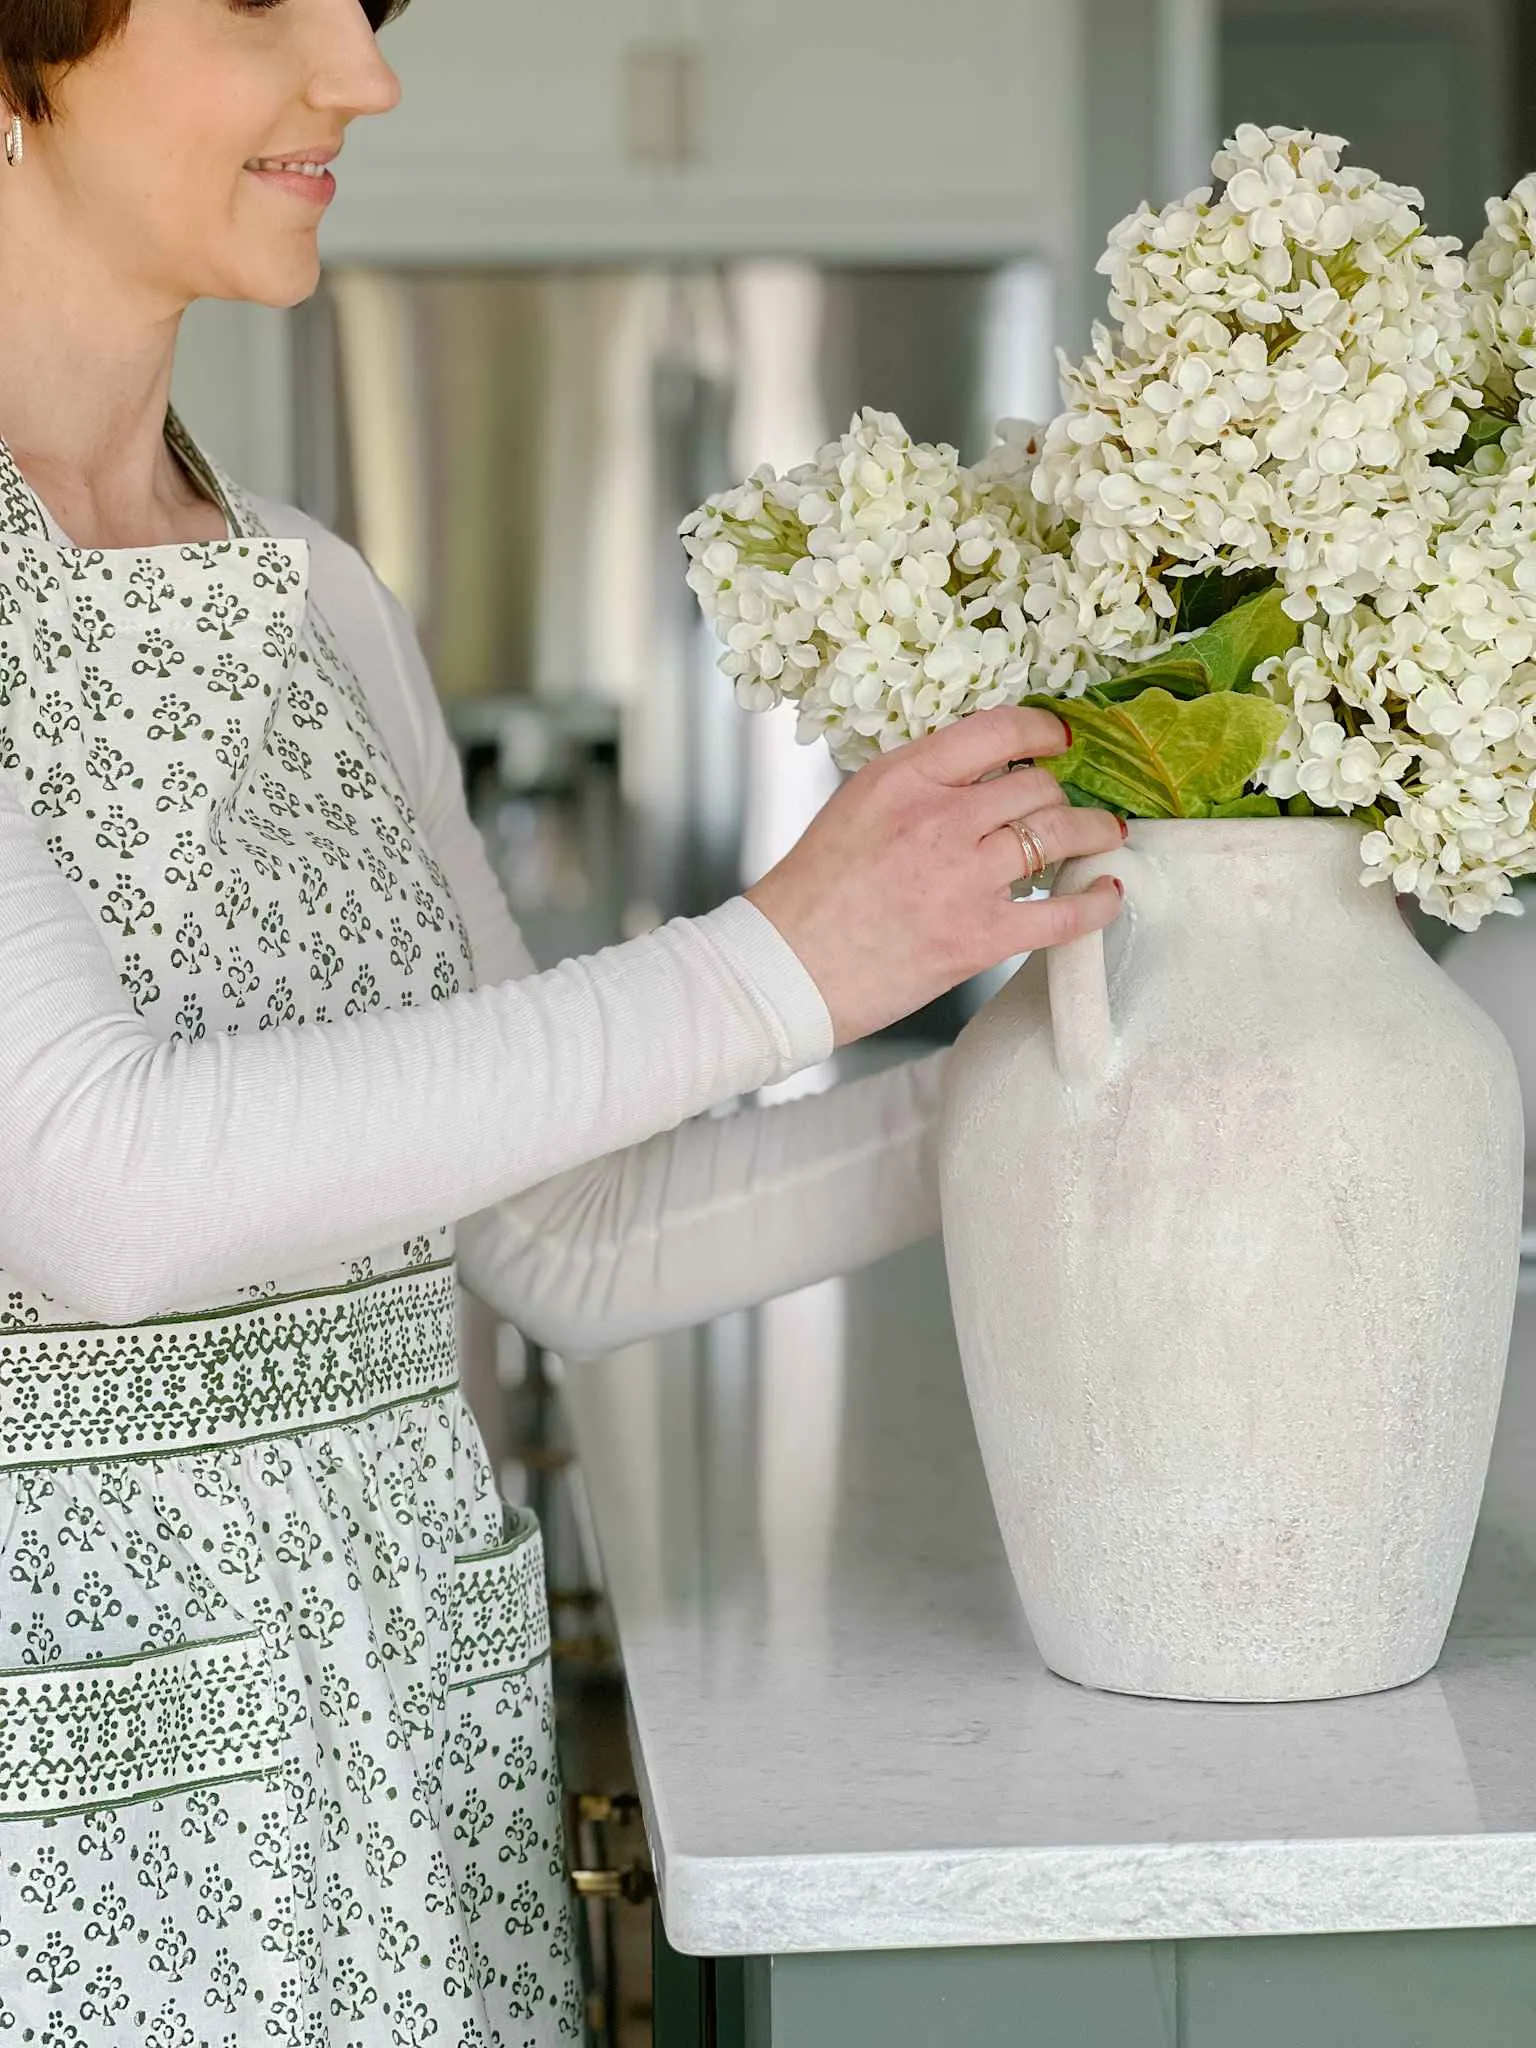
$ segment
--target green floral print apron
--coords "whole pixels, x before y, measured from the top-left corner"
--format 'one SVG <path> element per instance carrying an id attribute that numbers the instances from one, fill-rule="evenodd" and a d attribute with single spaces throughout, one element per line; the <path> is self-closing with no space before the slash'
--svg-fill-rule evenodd
<path id="1" fill-rule="evenodd" d="M 457 1381 L 452 1231 L 444 1227 L 346 1263 L 120 1328 L 87 1322 L 16 1275 L 0 1273 L 0 2040 L 50 2047 L 540 2048 L 581 2035 L 549 1687 L 549 1641 L 537 1525 L 503 1505 Z M 137 1012 L 165 1041 L 320 1022 L 443 999 L 474 980 L 465 933 L 357 682 L 309 601 L 308 545 L 264 533 L 250 504 L 198 454 L 172 419 L 170 443 L 229 514 L 227 541 L 100 552 L 55 543 L 39 505 L 0 443 L 0 761 L 59 868 L 94 913 Z"/>

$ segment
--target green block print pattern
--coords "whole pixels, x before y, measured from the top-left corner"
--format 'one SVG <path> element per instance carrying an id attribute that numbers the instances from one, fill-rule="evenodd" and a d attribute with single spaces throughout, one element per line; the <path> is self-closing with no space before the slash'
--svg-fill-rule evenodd
<path id="1" fill-rule="evenodd" d="M 0 768 L 10 773 L 57 864 L 116 938 L 123 982 L 140 1014 L 169 1018 L 164 1036 L 195 1041 L 215 1029 L 329 1021 L 452 995 L 470 980 L 467 945 L 442 879 L 356 689 L 305 607 L 307 550 L 246 541 L 97 557 L 0 537 Z"/>
<path id="2" fill-rule="evenodd" d="M 455 1286 L 451 1264 L 435 1263 L 307 1297 L 281 1296 L 252 1305 L 117 1328 L 11 1323 L 0 1313 L 0 1463 L 74 1463 L 89 1457 L 166 1453 L 317 1426 L 370 1412 L 382 1403 L 450 1389 L 456 1384 Z"/>
<path id="3" fill-rule="evenodd" d="M 404 2043 L 541 2044 L 580 2037 L 549 1693 L 549 1646 L 537 1529 L 497 1502 L 460 1395 L 399 1402 L 345 1426 L 174 1457 L 15 1470 L 6 1476 L 10 1534 L 0 1558 L 4 1603 L 0 1778 L 0 2033 L 32 2026 L 36 2040 L 273 2041 L 378 2048 Z"/>
<path id="4" fill-rule="evenodd" d="M 456 1378 L 451 1231 L 443 1227 L 277 1284 L 259 1272 L 225 1298 L 124 1328 L 94 1324 L 11 1273 L 0 1281 L 0 2038 L 47 2047 L 552 2048 L 582 2032 L 561 1833 L 539 1537 L 531 1520 L 504 1508 Z M 0 445 L 0 761 L 60 870 L 92 912 L 130 998 L 155 1036 L 186 1040 L 437 1001 L 474 981 L 464 930 L 360 690 L 307 600 L 308 547 L 260 534 L 249 507 L 172 435 L 221 493 L 233 517 L 230 543 L 102 554 L 57 546 Z"/>
<path id="5" fill-rule="evenodd" d="M 211 1781 L 232 1772 L 255 1776 L 278 1768 L 286 1752 L 287 1714 L 265 1684 L 266 1661 L 258 1633 L 251 1631 L 159 1654 L 154 1651 L 58 1669 L 46 1666 L 0 1678 L 0 1723 L 8 1732 L 8 1754 L 0 1796 L 0 1817 L 25 1819 L 88 1811 L 116 1798 L 141 1799 L 175 1788 L 189 1777 Z"/>

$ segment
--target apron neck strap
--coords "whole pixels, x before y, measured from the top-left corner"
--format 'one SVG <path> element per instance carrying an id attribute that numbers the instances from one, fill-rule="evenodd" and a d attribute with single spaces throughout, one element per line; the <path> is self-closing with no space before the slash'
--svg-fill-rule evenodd
<path id="1" fill-rule="evenodd" d="M 6 443 L 0 438 L 0 532 L 25 539 L 47 539 L 49 528 L 40 502 L 20 472 Z"/>
<path id="2" fill-rule="evenodd" d="M 226 516 L 232 537 L 249 535 L 252 526 L 214 465 L 201 452 L 172 407 L 168 410 L 165 427 L 165 441 L 192 481 Z M 6 443 L 0 437 L 0 533 L 28 539 L 48 539 L 50 532 L 49 521 L 37 496 L 21 473 Z"/>
<path id="3" fill-rule="evenodd" d="M 251 524 L 221 474 L 193 440 L 172 406 L 167 413 L 164 439 L 198 489 L 217 506 L 228 521 L 231 537 L 247 537 L 251 531 Z"/>

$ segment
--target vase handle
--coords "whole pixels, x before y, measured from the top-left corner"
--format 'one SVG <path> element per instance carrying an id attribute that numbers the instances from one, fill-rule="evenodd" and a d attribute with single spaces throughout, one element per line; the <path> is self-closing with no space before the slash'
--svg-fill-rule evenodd
<path id="1" fill-rule="evenodd" d="M 1047 951 L 1047 983 L 1056 1066 L 1063 1085 L 1070 1090 L 1092 1088 L 1109 1066 L 1114 1044 L 1114 1025 L 1110 1004 L 1103 930 L 1097 930 Z M 1106 874 L 1120 880 L 1126 896 L 1122 919 L 1135 917 L 1133 886 L 1142 863 L 1126 848 L 1111 854 L 1067 863 L 1054 881 L 1053 896 L 1080 894 Z"/>

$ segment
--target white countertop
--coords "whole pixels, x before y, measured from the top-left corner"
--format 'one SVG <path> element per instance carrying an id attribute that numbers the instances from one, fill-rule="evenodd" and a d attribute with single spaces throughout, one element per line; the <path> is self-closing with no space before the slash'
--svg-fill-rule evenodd
<path id="1" fill-rule="evenodd" d="M 1000 1549 L 959 1373 L 938 1246 L 699 1331 L 568 1369 L 566 1391 L 628 1680 L 647 1822 L 670 1939 L 686 1953 L 720 1954 L 1536 1924 L 1536 1298 L 1523 1300 L 1484 1517 L 1449 1647 L 1436 1674 L 1393 1694 L 1312 1706 L 1202 1708 L 1083 1691 L 1047 1673 L 1034 1650 Z"/>

